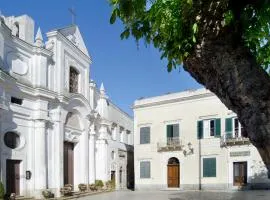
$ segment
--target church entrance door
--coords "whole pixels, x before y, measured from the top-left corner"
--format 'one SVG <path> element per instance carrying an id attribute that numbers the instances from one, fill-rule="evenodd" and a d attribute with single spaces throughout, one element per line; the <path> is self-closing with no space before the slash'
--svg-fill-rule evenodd
<path id="1" fill-rule="evenodd" d="M 74 184 L 74 143 L 66 142 L 64 142 L 64 184 Z"/>
<path id="2" fill-rule="evenodd" d="M 10 159 L 6 160 L 6 192 L 9 196 L 11 193 L 15 193 L 17 195 L 21 194 L 20 193 L 20 166 L 21 160 L 8 160 Z"/>

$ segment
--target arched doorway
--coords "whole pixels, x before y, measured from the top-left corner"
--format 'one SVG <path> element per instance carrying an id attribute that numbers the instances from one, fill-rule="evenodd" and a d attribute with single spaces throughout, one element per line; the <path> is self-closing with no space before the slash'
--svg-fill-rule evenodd
<path id="1" fill-rule="evenodd" d="M 63 169 L 64 175 L 64 185 L 69 184 L 74 185 L 76 181 L 75 182 L 75 178 L 79 179 L 74 175 L 79 175 L 75 172 L 79 170 L 78 166 L 78 163 L 75 162 L 76 159 L 75 154 L 79 155 L 78 154 L 78 151 L 76 154 L 76 147 L 78 147 L 79 138 L 82 129 L 80 121 L 80 117 L 78 113 L 69 112 L 67 115 L 65 125 L 64 149 L 63 151 L 64 157 L 64 171 Z"/>
<path id="2" fill-rule="evenodd" d="M 179 160 L 177 158 L 173 157 L 168 160 L 167 171 L 167 180 L 168 188 L 178 188 L 180 185 L 180 169 Z"/>

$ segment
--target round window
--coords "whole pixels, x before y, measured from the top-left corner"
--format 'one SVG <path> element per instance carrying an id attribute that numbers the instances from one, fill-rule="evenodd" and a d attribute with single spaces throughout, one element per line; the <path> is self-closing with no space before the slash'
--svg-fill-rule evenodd
<path id="1" fill-rule="evenodd" d="M 4 142 L 6 146 L 12 149 L 14 149 L 18 147 L 20 143 L 20 137 L 17 133 L 13 132 L 7 132 L 4 137 Z"/>

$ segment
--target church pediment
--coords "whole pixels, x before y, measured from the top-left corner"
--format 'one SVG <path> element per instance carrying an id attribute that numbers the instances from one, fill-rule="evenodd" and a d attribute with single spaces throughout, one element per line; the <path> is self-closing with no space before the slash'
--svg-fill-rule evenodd
<path id="1" fill-rule="evenodd" d="M 78 26 L 74 25 L 71 25 L 71 26 L 57 30 L 62 34 L 70 41 L 76 46 L 85 54 L 89 57 L 89 54 L 84 42 L 84 41 L 80 32 Z"/>

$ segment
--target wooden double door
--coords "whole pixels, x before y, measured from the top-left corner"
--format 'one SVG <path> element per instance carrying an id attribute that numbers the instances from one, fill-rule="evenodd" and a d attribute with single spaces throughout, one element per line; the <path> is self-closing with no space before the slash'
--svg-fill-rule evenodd
<path id="1" fill-rule="evenodd" d="M 64 142 L 64 184 L 74 184 L 74 143 L 66 142 Z"/>
<path id="2" fill-rule="evenodd" d="M 178 164 L 168 164 L 167 167 L 167 180 L 168 178 L 167 183 L 169 188 L 178 188 L 180 185 L 179 176 L 180 178 L 180 165 Z"/>
<path id="3" fill-rule="evenodd" d="M 6 162 L 6 192 L 9 196 L 11 193 L 15 193 L 17 195 L 21 194 L 20 193 L 20 166 L 21 160 L 13 160 L 7 159 Z"/>
<path id="4" fill-rule="evenodd" d="M 247 184 L 247 162 L 234 162 L 233 165 L 233 185 L 236 186 L 243 186 Z"/>

